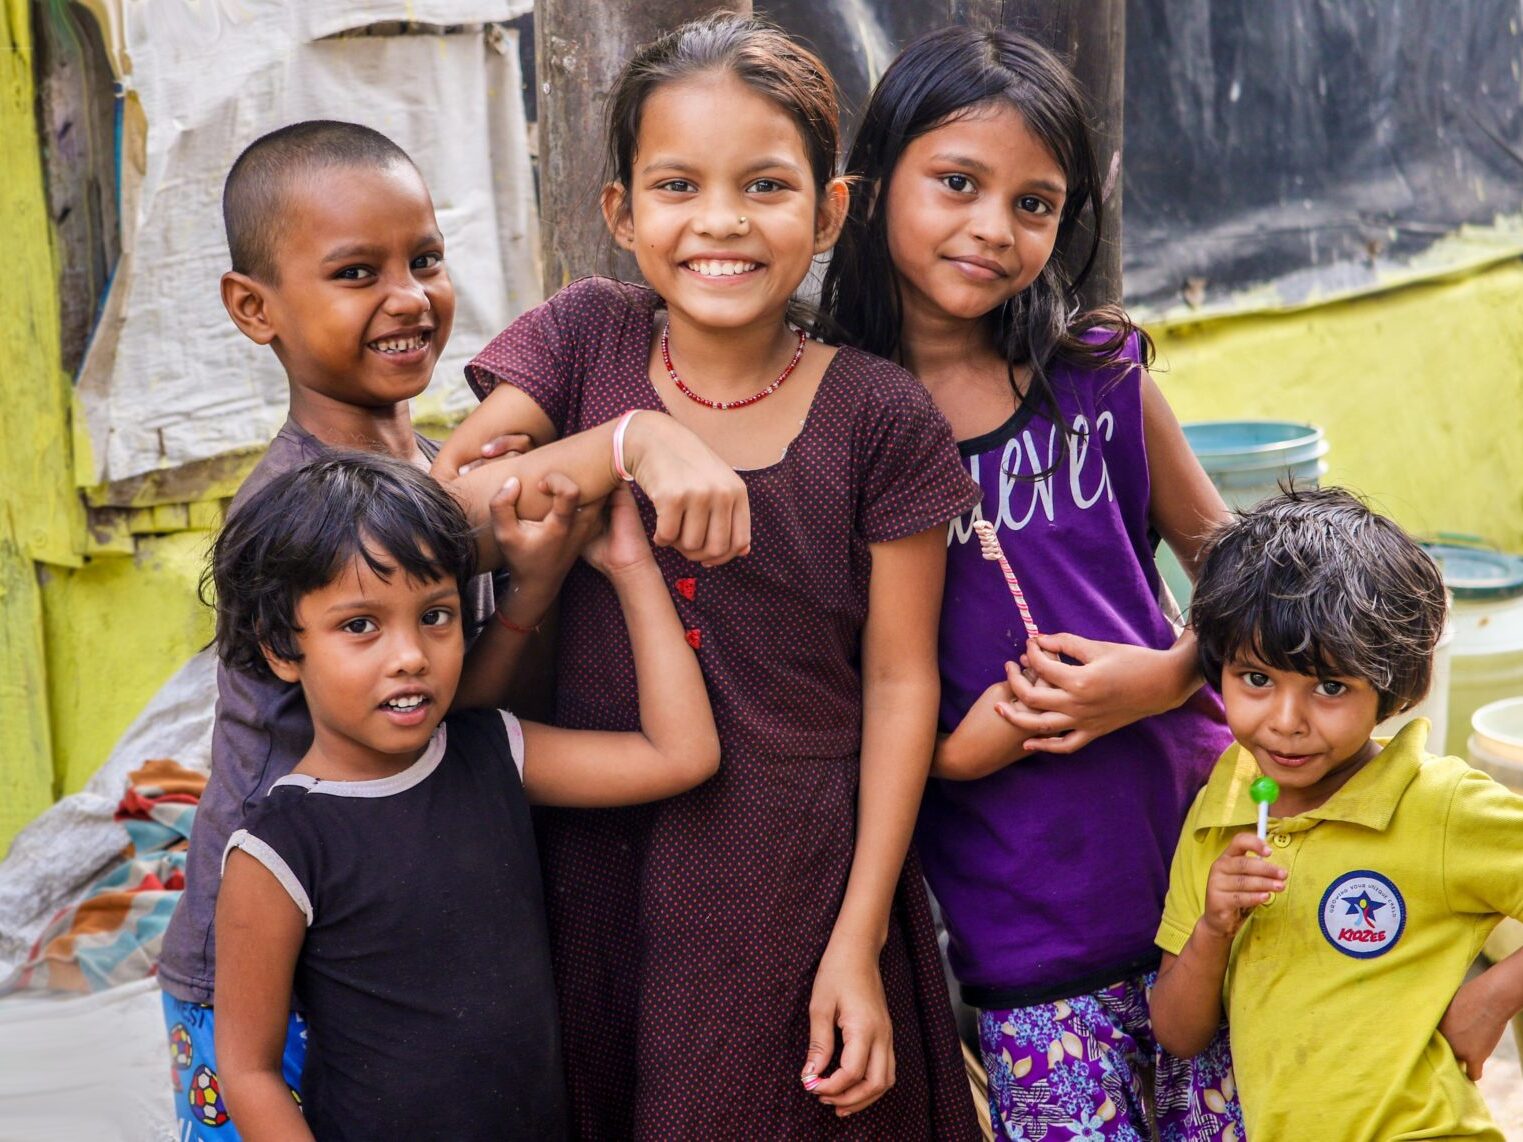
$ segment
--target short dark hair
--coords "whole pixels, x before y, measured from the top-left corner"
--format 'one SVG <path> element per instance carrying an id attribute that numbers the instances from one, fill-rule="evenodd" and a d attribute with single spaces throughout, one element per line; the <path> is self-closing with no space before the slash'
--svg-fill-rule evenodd
<path id="1" fill-rule="evenodd" d="M 221 661 L 229 668 L 262 677 L 273 676 L 264 657 L 264 647 L 280 659 L 299 662 L 297 608 L 301 597 L 330 583 L 357 557 L 385 580 L 398 570 L 418 581 L 454 580 L 464 600 L 475 568 L 475 545 L 466 515 L 451 494 L 425 472 L 405 462 L 369 453 L 344 451 L 277 476 L 233 511 L 214 543 L 208 568 L 201 578 L 201 599 L 216 608 L 215 644 Z"/>
<path id="2" fill-rule="evenodd" d="M 289 125 L 266 134 L 247 146 L 235 161 L 225 181 L 222 202 L 225 231 L 233 270 L 265 282 L 278 282 L 276 252 L 287 207 L 287 191 L 294 178 L 335 167 L 385 168 L 399 164 L 414 165 L 405 151 L 385 135 L 362 125 L 342 121 L 312 120 Z"/>
<path id="3" fill-rule="evenodd" d="M 1203 675 L 1219 688 L 1224 665 L 1246 651 L 1273 668 L 1313 676 L 1332 674 L 1366 680 L 1378 694 L 1378 721 L 1411 707 L 1425 695 L 1430 683 L 1434 650 L 1444 627 L 1448 597 L 1435 561 L 1394 522 L 1370 510 L 1360 499 L 1340 487 L 1305 490 L 1290 489 L 1238 514 L 1211 537 L 1190 606 L 1190 620 L 1197 637 Z"/>

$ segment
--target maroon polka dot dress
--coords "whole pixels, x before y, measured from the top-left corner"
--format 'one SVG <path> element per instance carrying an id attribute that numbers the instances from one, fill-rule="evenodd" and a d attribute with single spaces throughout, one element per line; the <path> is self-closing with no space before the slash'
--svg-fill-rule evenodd
<path id="1" fill-rule="evenodd" d="M 960 463 L 949 429 L 919 382 L 895 365 L 843 348 L 828 367 L 800 434 L 776 465 L 743 472 L 752 506 L 753 554 L 709 570 L 665 548 L 655 554 L 706 675 L 723 748 L 719 775 L 694 791 L 649 806 L 612 810 L 542 810 L 537 817 L 575 1133 L 586 1139 L 969 1138 L 978 1136 L 917 861 L 912 853 L 900 882 L 881 967 L 894 1033 L 897 1085 L 872 1108 L 841 1120 L 801 1087 L 812 983 L 841 903 L 853 855 L 861 730 L 860 634 L 866 617 L 871 544 L 915 534 L 968 510 L 979 496 Z M 656 296 L 644 288 L 587 278 L 520 318 L 474 359 L 467 373 L 479 395 L 503 380 L 525 389 L 565 435 L 608 421 L 629 408 L 663 408 L 646 372 Z M 578 564 L 562 591 L 556 718 L 565 727 L 634 730 L 639 724 L 633 661 L 616 596 L 600 575 Z M 638 496 L 648 530 L 655 526 L 650 501 Z"/>

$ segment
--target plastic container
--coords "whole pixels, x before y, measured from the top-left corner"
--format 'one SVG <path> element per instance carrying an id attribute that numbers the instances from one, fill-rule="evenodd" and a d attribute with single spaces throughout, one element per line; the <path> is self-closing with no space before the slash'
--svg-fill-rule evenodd
<path id="1" fill-rule="evenodd" d="M 1396 715 L 1379 724 L 1373 732 L 1373 737 L 1393 737 L 1406 723 L 1416 717 L 1427 717 L 1431 726 L 1426 748 L 1431 753 L 1442 754 L 1456 752 L 1448 748 L 1449 706 L 1452 669 L 1452 650 L 1454 639 L 1453 621 L 1447 623 L 1436 645 L 1430 687 L 1426 696 L 1413 709 Z"/>
<path id="2" fill-rule="evenodd" d="M 1447 753 L 1463 754 L 1473 715 L 1481 708 L 1504 699 L 1523 698 L 1523 557 L 1457 542 L 1424 544 L 1440 565 L 1454 600 L 1449 617 L 1454 636 L 1450 652 L 1450 672 Z M 1438 753 L 1437 736 L 1431 750 Z"/>
<path id="3" fill-rule="evenodd" d="M 1294 479 L 1297 484 L 1315 486 L 1328 467 L 1323 459 L 1329 449 L 1321 427 L 1294 422 L 1244 420 L 1199 422 L 1182 426 L 1189 445 L 1230 507 L 1247 508 L 1276 493 L 1281 482 Z"/>
<path id="4" fill-rule="evenodd" d="M 1247 508 L 1280 491 L 1281 482 L 1294 480 L 1298 487 L 1316 486 L 1326 469 L 1327 443 L 1321 428 L 1298 422 L 1241 420 L 1198 422 L 1182 425 L 1188 444 L 1230 508 Z M 1157 560 L 1161 575 L 1181 607 L 1185 605 L 1191 593 L 1190 580 L 1167 545 L 1160 545 Z"/>
<path id="5" fill-rule="evenodd" d="M 1487 704 L 1474 712 L 1471 721 L 1472 732 L 1467 745 L 1467 755 L 1472 765 L 1486 772 L 1500 782 L 1523 793 L 1523 696 Z"/>

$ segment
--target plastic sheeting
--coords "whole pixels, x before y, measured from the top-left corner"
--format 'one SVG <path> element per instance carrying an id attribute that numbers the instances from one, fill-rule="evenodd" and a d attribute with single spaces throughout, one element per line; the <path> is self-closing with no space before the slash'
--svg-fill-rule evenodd
<path id="1" fill-rule="evenodd" d="M 243 340 L 221 308 L 217 282 L 228 262 L 220 218 L 221 183 L 240 149 L 266 130 L 305 118 L 347 118 L 382 130 L 410 152 L 431 187 L 459 300 L 454 333 L 425 404 L 461 410 L 473 403 L 460 377 L 464 361 L 515 314 L 538 300 L 537 215 L 514 34 L 495 25 L 528 11 L 528 0 L 209 0 L 119 0 L 105 6 L 115 22 L 106 41 L 117 45 L 125 84 L 141 102 L 147 139 L 134 140 L 129 115 L 122 166 L 123 254 L 77 386 L 93 453 L 80 477 L 93 483 L 117 480 L 264 445 L 285 418 L 285 380 L 272 354 Z M 412 22 L 390 34 L 347 35 L 399 21 Z M 141 170 L 132 159 L 142 145 Z"/>
<path id="2" fill-rule="evenodd" d="M 1128 300 L 1155 310 L 1182 301 L 1203 307 L 1257 283 L 1274 282 L 1273 300 L 1286 305 L 1377 286 L 1417 262 L 1431 270 L 1523 252 L 1523 13 L 1516 0 L 1277 0 L 1129 0 L 1127 11 L 1125 158 L 1125 271 Z"/>

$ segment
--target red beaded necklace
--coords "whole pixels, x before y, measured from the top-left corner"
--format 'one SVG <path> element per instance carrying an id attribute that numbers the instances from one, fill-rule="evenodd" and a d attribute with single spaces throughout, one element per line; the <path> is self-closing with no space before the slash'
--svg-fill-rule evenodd
<path id="1" fill-rule="evenodd" d="M 692 400 L 709 408 L 722 411 L 741 408 L 755 403 L 769 396 L 779 388 L 795 369 L 802 357 L 807 341 L 807 334 L 803 329 L 798 330 L 798 344 L 790 361 L 775 380 L 759 391 L 745 398 L 731 401 L 715 401 L 694 392 L 680 377 L 674 367 L 669 350 L 670 321 L 663 329 L 660 344 L 661 355 L 669 377 L 679 391 Z"/>

